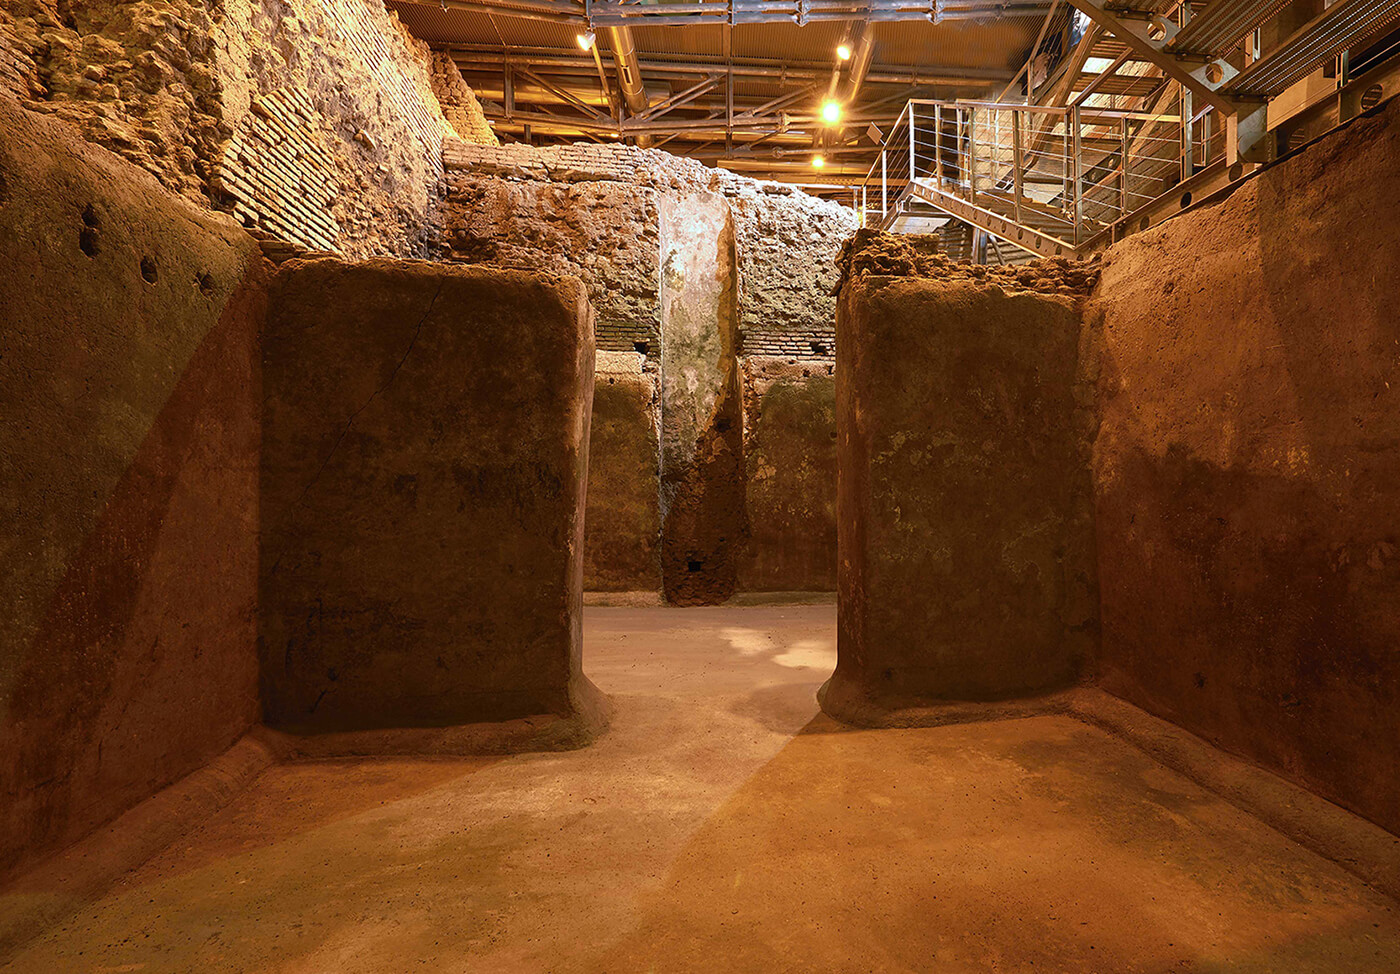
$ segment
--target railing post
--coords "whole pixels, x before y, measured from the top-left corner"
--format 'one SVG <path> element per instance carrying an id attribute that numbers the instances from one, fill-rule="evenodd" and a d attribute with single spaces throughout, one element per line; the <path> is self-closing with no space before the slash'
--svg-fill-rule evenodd
<path id="1" fill-rule="evenodd" d="M 1073 106 L 1067 119 L 1073 128 L 1073 201 L 1074 241 L 1076 248 L 1080 242 L 1081 226 L 1083 214 L 1082 185 L 1082 151 L 1080 121 L 1080 110 L 1078 106 Z"/>
<path id="2" fill-rule="evenodd" d="M 911 98 L 908 104 L 908 119 L 910 151 L 909 156 L 909 184 L 911 187 L 917 175 L 916 160 L 916 135 L 914 123 L 914 106 Z"/>
<path id="3" fill-rule="evenodd" d="M 935 104 L 935 135 L 934 144 L 935 152 L 934 177 L 940 190 L 942 189 L 944 173 L 943 168 L 942 136 L 943 132 L 942 104 Z"/>
<path id="4" fill-rule="evenodd" d="M 860 213 L 861 215 L 860 226 L 864 228 L 867 224 L 868 207 L 867 204 L 867 184 L 863 182 L 861 186 L 860 207 Z"/>
<path id="5" fill-rule="evenodd" d="M 882 223 L 887 218 L 888 204 L 887 175 L 887 151 L 882 149 L 880 156 L 881 172 L 881 205 Z"/>
<path id="6" fill-rule="evenodd" d="M 1181 86 L 1179 109 L 1181 128 L 1181 177 L 1183 181 L 1190 178 L 1194 173 L 1193 146 L 1193 132 L 1192 117 L 1194 113 L 1194 101 L 1192 91 L 1184 86 Z"/>
<path id="7" fill-rule="evenodd" d="M 1071 159 L 1072 143 L 1070 127 L 1071 123 L 1070 113 L 1066 111 L 1062 117 L 1064 127 L 1063 140 L 1063 159 L 1062 170 L 1064 207 L 1066 211 L 1072 213 L 1073 209 L 1071 173 Z"/>
<path id="8" fill-rule="evenodd" d="M 1120 218 L 1128 215 L 1128 175 L 1130 144 L 1129 121 L 1126 115 L 1121 121 L 1121 147 L 1120 184 Z"/>
<path id="9" fill-rule="evenodd" d="M 975 202 L 977 194 L 977 163 L 976 140 L 976 109 L 971 107 L 967 110 L 968 122 L 967 163 L 970 194 L 969 198 Z"/>
<path id="10" fill-rule="evenodd" d="M 1011 113 L 1012 119 L 1014 207 L 1014 218 L 1018 224 L 1022 222 L 1021 211 L 1021 206 L 1023 191 L 1023 164 L 1021 142 L 1021 117 L 1022 113 L 1013 109 Z"/>

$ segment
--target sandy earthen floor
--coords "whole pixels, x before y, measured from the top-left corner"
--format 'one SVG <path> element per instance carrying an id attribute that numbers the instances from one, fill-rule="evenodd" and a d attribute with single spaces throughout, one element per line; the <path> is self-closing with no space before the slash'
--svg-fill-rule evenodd
<path id="1" fill-rule="evenodd" d="M 613 730 L 589 750 L 498 759 L 388 760 L 279 766 L 182 842 L 132 874 L 108 896 L 30 945 L 5 970 L 38 972 L 763 971 L 1387 972 L 1400 970 L 1400 919 L 1395 903 L 1111 735 L 1060 715 L 920 730 L 848 731 L 819 716 L 813 695 L 835 662 L 833 605 L 706 609 L 588 608 L 585 669 L 617 703 Z"/>

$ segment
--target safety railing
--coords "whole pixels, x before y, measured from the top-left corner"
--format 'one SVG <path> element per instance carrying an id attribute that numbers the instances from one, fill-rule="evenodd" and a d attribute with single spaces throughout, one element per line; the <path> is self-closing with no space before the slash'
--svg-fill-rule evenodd
<path id="1" fill-rule="evenodd" d="M 1126 111 L 1090 104 L 1088 98 L 1065 108 L 972 101 L 909 101 L 860 188 L 864 224 L 891 227 L 915 198 L 1033 252 L 1048 256 L 1079 250 L 1109 227 L 1157 198 L 1223 153 L 1223 132 L 1210 109 L 1183 119 L 1181 98 L 1170 90 L 1148 111 Z"/>

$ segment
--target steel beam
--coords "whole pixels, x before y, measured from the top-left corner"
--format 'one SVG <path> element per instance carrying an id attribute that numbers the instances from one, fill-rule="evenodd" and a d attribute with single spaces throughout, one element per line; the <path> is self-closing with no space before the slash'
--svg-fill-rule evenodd
<path id="1" fill-rule="evenodd" d="M 1217 91 L 1218 86 L 1235 74 L 1237 70 L 1226 61 L 1187 64 L 1180 57 L 1165 51 L 1165 45 L 1176 33 L 1171 25 L 1160 23 L 1156 26 L 1165 33 L 1161 39 L 1153 39 L 1145 22 L 1128 18 L 1123 11 L 1111 9 L 1101 0 L 1070 0 L 1073 4 L 1095 22 L 1113 33 L 1115 37 L 1140 56 L 1154 64 L 1170 78 L 1188 88 L 1205 102 L 1228 114 L 1234 111 L 1235 106 L 1227 97 Z M 1219 71 L 1220 83 L 1208 81 L 1207 75 Z"/>
<path id="2" fill-rule="evenodd" d="M 1273 97 L 1357 42 L 1400 19 L 1400 4 L 1393 0 L 1339 0 L 1290 36 L 1278 47 L 1250 65 L 1223 85 L 1222 91 L 1233 96 Z"/>

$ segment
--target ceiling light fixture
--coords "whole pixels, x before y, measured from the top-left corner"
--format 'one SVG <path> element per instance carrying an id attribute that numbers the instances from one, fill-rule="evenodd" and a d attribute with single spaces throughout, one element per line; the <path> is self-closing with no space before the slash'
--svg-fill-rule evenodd
<path id="1" fill-rule="evenodd" d="M 819 155 L 815 155 L 812 159 L 812 166 L 815 168 L 820 169 L 824 167 L 825 163 L 823 156 Z"/>
<path id="2" fill-rule="evenodd" d="M 850 45 L 842 42 L 836 49 L 836 53 L 839 60 L 846 61 L 850 59 L 853 53 Z"/>
<path id="3" fill-rule="evenodd" d="M 593 47 L 596 39 L 595 33 L 591 30 L 584 33 L 580 33 L 576 35 L 577 43 L 581 50 L 588 51 Z"/>
<path id="4" fill-rule="evenodd" d="M 824 123 L 828 125 L 833 125 L 839 122 L 842 116 L 842 109 L 840 104 L 836 100 L 829 99 L 823 103 L 821 110 L 821 116 Z"/>

